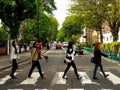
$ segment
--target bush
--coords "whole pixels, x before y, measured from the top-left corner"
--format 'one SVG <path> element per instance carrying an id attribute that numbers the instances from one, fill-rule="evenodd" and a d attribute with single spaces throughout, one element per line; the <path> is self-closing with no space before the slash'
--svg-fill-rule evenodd
<path id="1" fill-rule="evenodd" d="M 6 46 L 6 45 L 8 38 L 8 33 L 2 28 L 0 28 L 0 47 L 5 46 Z"/>

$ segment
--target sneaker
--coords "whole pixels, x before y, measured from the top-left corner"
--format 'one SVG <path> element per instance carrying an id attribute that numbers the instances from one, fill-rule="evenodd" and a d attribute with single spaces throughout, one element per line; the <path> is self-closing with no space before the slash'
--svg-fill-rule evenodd
<path id="1" fill-rule="evenodd" d="M 28 76 L 28 78 L 33 78 L 30 76 Z"/>
<path id="2" fill-rule="evenodd" d="M 110 75 L 108 74 L 104 76 L 106 77 L 104 78 L 106 78 Z"/>
<path id="3" fill-rule="evenodd" d="M 97 77 L 93 77 L 94 80 L 98 80 L 98 78 Z"/>
<path id="4" fill-rule="evenodd" d="M 80 76 L 78 77 L 77 78 L 77 79 L 81 79 L 83 77 Z"/>
<path id="5" fill-rule="evenodd" d="M 67 79 L 67 76 L 64 76 L 61 78 L 66 79 Z"/>
<path id="6" fill-rule="evenodd" d="M 12 79 L 16 79 L 18 78 L 14 76 L 12 77 L 10 78 Z"/>

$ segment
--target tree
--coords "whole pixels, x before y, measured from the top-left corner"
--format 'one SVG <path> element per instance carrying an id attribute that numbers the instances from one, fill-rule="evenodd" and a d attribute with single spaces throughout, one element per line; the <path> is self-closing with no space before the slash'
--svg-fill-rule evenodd
<path id="1" fill-rule="evenodd" d="M 5 46 L 7 42 L 8 38 L 8 32 L 3 29 L 5 28 L 1 27 L 0 30 L 0 46 Z"/>
<path id="2" fill-rule="evenodd" d="M 83 22 L 82 18 L 77 18 L 80 16 L 74 15 L 72 16 L 70 16 L 66 17 L 65 21 L 64 21 L 62 26 L 63 30 L 64 34 L 65 32 L 64 37 L 67 38 L 71 38 L 73 34 L 74 35 L 76 35 L 80 34 L 78 35 L 82 34 L 81 25 L 82 21 Z"/>
<path id="3" fill-rule="evenodd" d="M 54 0 L 36 0 L 38 1 L 34 0 L 1 0 L 0 3 L 0 8 L 3 8 L 0 11 L 0 19 L 2 19 L 2 22 L 7 26 L 10 28 L 10 35 L 12 39 L 18 38 L 17 37 L 19 30 L 19 29 L 21 22 L 28 18 L 32 18 L 32 19 L 36 17 L 37 15 L 37 9 L 38 11 L 40 10 L 44 12 L 45 11 L 51 14 L 52 14 L 52 11 L 57 8 L 55 6 Z M 38 9 L 39 3 L 37 1 L 41 2 L 40 6 Z"/>
<path id="4" fill-rule="evenodd" d="M 49 40 L 54 40 L 56 38 L 57 32 L 58 23 L 56 19 L 53 17 L 45 14 L 41 14 L 39 18 L 40 18 L 39 23 L 40 30 L 38 31 L 36 28 L 36 20 L 34 19 L 28 19 L 24 22 L 26 22 L 26 25 L 23 31 L 24 33 L 24 37 L 25 41 L 37 40 L 39 36 L 40 40 L 39 42 L 44 42 L 48 36 Z"/>
<path id="5" fill-rule="evenodd" d="M 36 1 L 32 0 L 6 0 L 8 1 L 4 0 L 1 0 L 0 3 L 0 8 L 2 8 L 0 11 L 0 18 L 4 24 L 10 28 L 10 37 L 13 39 L 17 38 L 17 37 L 19 30 L 19 29 L 21 22 L 27 18 L 33 18 L 36 12 L 36 5 L 33 3 Z"/>
<path id="6" fill-rule="evenodd" d="M 91 14 L 98 17 L 97 18 L 97 19 L 101 18 L 100 22 L 98 23 L 100 24 L 104 22 L 102 21 L 106 21 L 108 22 L 111 29 L 111 32 L 113 36 L 113 41 L 117 41 L 118 37 L 118 33 L 120 25 L 120 12 L 119 14 L 120 10 L 120 0 L 70 0 L 74 2 L 74 3 L 71 9 L 71 12 L 75 14 L 76 12 L 76 14 L 82 11 L 84 14 L 88 14 L 92 15 Z"/>

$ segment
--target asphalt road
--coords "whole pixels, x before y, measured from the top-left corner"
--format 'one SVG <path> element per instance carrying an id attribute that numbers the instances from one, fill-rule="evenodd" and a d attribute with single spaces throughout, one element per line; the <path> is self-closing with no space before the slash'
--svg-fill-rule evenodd
<path id="1" fill-rule="evenodd" d="M 79 73 L 82 77 L 81 81 L 77 79 L 74 73 L 74 71 L 71 67 L 67 74 L 68 78 L 66 81 L 66 79 L 62 79 L 62 75 L 66 67 L 67 66 L 63 63 L 65 56 L 65 49 L 59 50 L 55 50 L 57 49 L 53 48 L 47 52 L 46 53 L 49 57 L 49 62 L 46 62 L 44 58 L 41 59 L 40 62 L 42 69 L 43 73 L 46 77 L 46 79 L 42 80 L 39 74 L 37 69 L 35 69 L 32 75 L 32 78 L 27 78 L 28 73 L 31 67 L 31 64 L 28 64 L 28 61 L 25 62 L 21 64 L 19 64 L 19 68 L 16 73 L 16 75 L 17 79 L 10 79 L 9 75 L 11 70 L 11 68 L 6 69 L 1 72 L 0 73 L 0 90 L 120 90 L 120 67 L 119 63 L 115 62 L 114 62 L 111 60 L 103 57 L 102 59 L 105 72 L 111 75 L 108 76 L 110 77 L 104 78 L 100 71 L 99 69 L 97 73 L 98 80 L 93 80 L 92 78 L 93 74 L 94 64 L 90 63 L 90 59 L 92 55 L 88 53 L 84 52 L 84 55 L 78 56 L 75 57 L 75 62 Z"/>

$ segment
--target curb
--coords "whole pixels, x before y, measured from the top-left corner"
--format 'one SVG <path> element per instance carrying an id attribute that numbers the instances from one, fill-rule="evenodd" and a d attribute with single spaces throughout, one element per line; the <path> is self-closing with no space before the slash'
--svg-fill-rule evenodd
<path id="1" fill-rule="evenodd" d="M 4 70 L 11 67 L 12 65 L 11 64 L 9 65 L 4 67 L 0 69 L 0 71 Z M 18 64 L 20 64 L 28 60 L 29 60 L 29 58 L 18 62 Z M 42 54 L 46 53 L 48 50 L 45 50 Z"/>

